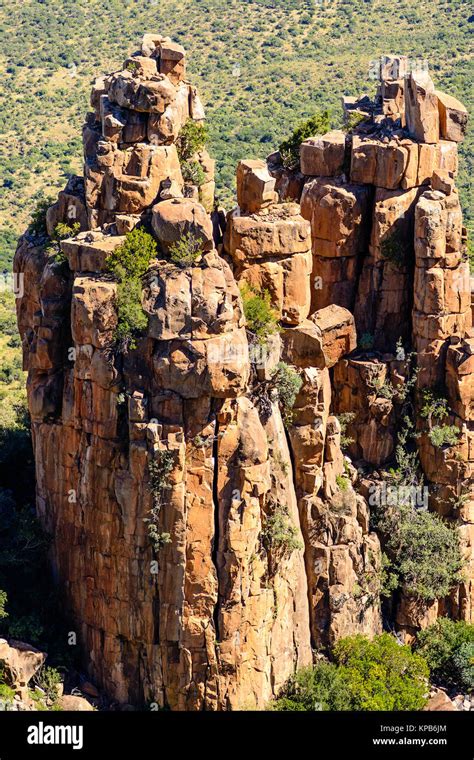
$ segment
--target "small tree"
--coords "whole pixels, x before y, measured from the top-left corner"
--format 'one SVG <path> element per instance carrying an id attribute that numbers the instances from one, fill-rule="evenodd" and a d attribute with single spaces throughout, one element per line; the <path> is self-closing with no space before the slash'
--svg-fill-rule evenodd
<path id="1" fill-rule="evenodd" d="M 286 422 L 291 422 L 292 418 L 292 412 L 297 395 L 301 388 L 303 382 L 297 371 L 284 362 L 279 362 L 272 374 L 271 379 L 271 384 L 278 394 L 278 398 L 283 417 Z"/>
<path id="2" fill-rule="evenodd" d="M 31 220 L 27 231 L 34 237 L 37 238 L 47 237 L 46 216 L 48 209 L 52 205 L 52 200 L 47 198 L 41 197 L 37 202 L 36 206 L 31 215 Z"/>
<path id="3" fill-rule="evenodd" d="M 303 548 L 297 529 L 293 523 L 289 514 L 288 508 L 284 505 L 278 503 L 274 503 L 269 506 L 269 511 L 264 520 L 264 526 L 262 532 L 262 541 L 266 550 L 271 556 L 273 569 L 280 560 L 297 550 Z"/>
<path id="4" fill-rule="evenodd" d="M 429 671 L 426 661 L 420 656 L 412 652 L 409 646 L 400 644 L 393 636 L 384 633 L 370 640 L 361 635 L 341 639 L 335 646 L 333 653 L 336 663 L 346 669 L 346 681 L 352 704 L 352 709 L 365 711 L 388 710 L 392 711 L 421 710 L 427 700 L 427 686 Z"/>
<path id="5" fill-rule="evenodd" d="M 399 585 L 403 586 L 408 592 L 421 599 L 428 601 L 445 596 L 462 580 L 463 561 L 457 533 L 438 516 L 427 511 L 418 510 L 408 504 L 400 504 L 386 508 L 378 522 L 378 528 L 386 538 L 385 546 L 391 563 L 391 570 L 398 578 Z"/>

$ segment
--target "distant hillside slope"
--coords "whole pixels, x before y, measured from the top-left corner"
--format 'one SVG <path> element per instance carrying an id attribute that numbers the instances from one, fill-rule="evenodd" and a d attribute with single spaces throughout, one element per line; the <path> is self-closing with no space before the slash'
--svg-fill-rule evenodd
<path id="1" fill-rule="evenodd" d="M 91 78 L 98 68 L 110 72 L 122 61 L 124 38 L 130 40 L 130 52 L 144 31 L 161 31 L 190 49 L 189 76 L 198 85 L 206 101 L 212 151 L 218 162 L 218 183 L 222 199 L 232 197 L 235 163 L 243 156 L 265 157 L 300 120 L 310 115 L 317 107 L 330 106 L 336 123 L 340 118 L 340 95 L 374 90 L 374 84 L 368 75 L 370 61 L 386 51 L 427 59 L 437 86 L 461 99 L 473 112 L 473 52 L 468 40 L 474 26 L 471 3 L 463 0 L 365 0 L 182 0 L 178 3 L 167 0 L 22 0 L 22 4 L 7 0 L 0 9 L 0 83 L 0 270 L 10 262 L 15 238 L 27 222 L 35 200 L 46 186 L 63 186 L 66 174 L 80 170 L 80 127 L 87 107 Z M 459 181 L 466 218 L 473 224 L 473 124 L 462 148 L 463 162 Z"/>

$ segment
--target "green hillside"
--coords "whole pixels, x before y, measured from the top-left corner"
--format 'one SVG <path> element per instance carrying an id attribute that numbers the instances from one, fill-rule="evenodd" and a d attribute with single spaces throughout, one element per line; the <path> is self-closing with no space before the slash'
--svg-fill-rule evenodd
<path id="1" fill-rule="evenodd" d="M 21 4 L 8 0 L 0 7 L 0 74 L 2 85 L 0 95 L 0 262 L 0 270 L 10 262 L 16 237 L 25 225 L 36 198 L 44 191 L 51 195 L 64 184 L 67 173 L 81 171 L 80 125 L 87 109 L 91 78 L 98 73 L 110 71 L 120 65 L 126 52 L 135 50 L 143 31 L 158 31 L 171 36 L 187 48 L 189 78 L 198 85 L 207 108 L 213 155 L 217 158 L 219 197 L 231 201 L 235 166 L 239 158 L 267 156 L 299 120 L 310 115 L 316 107 L 330 106 L 335 124 L 340 120 L 340 95 L 374 91 L 374 83 L 368 76 L 370 60 L 387 51 L 427 59 L 436 84 L 473 107 L 473 54 L 469 35 L 474 27 L 471 4 L 465 0 L 404 0 L 246 0 L 147 0 L 22 0 Z M 466 217 L 473 223 L 473 136 L 472 128 L 463 146 L 460 184 Z"/>

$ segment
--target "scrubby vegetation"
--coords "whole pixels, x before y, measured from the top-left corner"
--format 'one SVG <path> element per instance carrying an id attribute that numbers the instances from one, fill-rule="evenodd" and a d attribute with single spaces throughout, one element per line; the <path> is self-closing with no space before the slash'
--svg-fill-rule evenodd
<path id="1" fill-rule="evenodd" d="M 178 266 L 185 268 L 193 265 L 201 256 L 201 241 L 190 233 L 186 233 L 175 243 L 169 249 L 170 260 Z"/>
<path id="2" fill-rule="evenodd" d="M 245 283 L 241 287 L 241 292 L 245 317 L 247 322 L 247 329 L 256 339 L 258 343 L 265 344 L 269 336 L 278 332 L 278 315 L 272 307 L 270 294 L 265 289 L 261 294 Z"/>
<path id="3" fill-rule="evenodd" d="M 279 144 L 279 150 L 283 165 L 287 168 L 291 169 L 295 169 L 299 168 L 300 158 L 300 145 L 304 140 L 314 136 L 324 134 L 330 129 L 331 123 L 330 114 L 328 110 L 324 110 L 313 115 L 306 121 L 298 125 L 291 135 Z"/>
<path id="4" fill-rule="evenodd" d="M 433 680 L 443 686 L 453 686 L 470 691 L 474 691 L 474 626 L 464 621 L 456 621 L 446 618 L 440 618 L 432 625 L 418 633 L 415 650 L 425 658 L 430 668 Z"/>
<path id="5" fill-rule="evenodd" d="M 426 601 L 446 596 L 456 584 L 462 580 L 463 562 L 459 544 L 459 537 L 454 527 L 451 527 L 435 514 L 409 506 L 400 505 L 395 508 L 389 508 L 379 523 L 379 529 L 387 536 L 386 547 L 391 564 L 391 570 L 397 576 L 398 584 L 404 588 L 407 593 Z"/>
<path id="6" fill-rule="evenodd" d="M 341 431 L 340 444 L 342 449 L 344 449 L 351 445 L 355 441 L 351 436 L 347 435 L 347 429 L 350 425 L 356 418 L 356 414 L 351 412 L 346 412 L 338 415 L 337 418 L 339 422 Z"/>
<path id="7" fill-rule="evenodd" d="M 263 545 L 271 557 L 271 566 L 274 568 L 279 561 L 285 556 L 289 556 L 292 552 L 303 548 L 298 532 L 289 514 L 288 508 L 284 505 L 277 503 L 271 503 L 265 517 L 262 532 L 262 541 Z"/>
<path id="8" fill-rule="evenodd" d="M 188 119 L 182 128 L 178 136 L 176 143 L 177 150 L 180 161 L 188 161 L 198 152 L 204 148 L 208 139 L 208 130 L 205 124 Z"/>
<path id="9" fill-rule="evenodd" d="M 147 525 L 147 530 L 149 538 L 155 552 L 159 552 L 160 549 L 171 541 L 171 537 L 169 533 L 159 531 L 159 518 L 163 500 L 166 490 L 170 487 L 169 477 L 174 465 L 174 458 L 172 452 L 163 450 L 158 453 L 157 458 L 150 461 L 148 465 L 150 489 L 152 493 L 153 505 L 144 521 Z"/>
<path id="10" fill-rule="evenodd" d="M 460 435 L 459 429 L 454 425 L 442 425 L 444 426 L 435 425 L 429 432 L 429 437 L 432 444 L 436 447 L 440 448 L 447 445 L 449 447 L 454 445 L 458 442 Z"/>
<path id="11" fill-rule="evenodd" d="M 151 235 L 141 228 L 136 228 L 127 234 L 125 241 L 109 255 L 106 262 L 108 271 L 118 280 L 116 302 L 117 300 L 118 322 L 115 335 L 117 345 L 122 352 L 135 348 L 137 336 L 147 328 L 147 317 L 143 310 L 141 301 L 142 287 L 141 279 L 147 270 L 151 260 L 155 257 L 157 250 L 156 242 Z"/>
<path id="12" fill-rule="evenodd" d="M 346 638 L 339 641 L 332 652 L 334 663 L 320 662 L 313 667 L 300 670 L 295 676 L 291 677 L 271 707 L 279 711 L 346 710 L 373 711 L 420 710 L 427 701 L 427 688 L 429 669 L 423 657 L 413 653 L 409 646 L 400 644 L 393 636 L 385 633 L 370 640 L 361 635 Z"/>
<path id="13" fill-rule="evenodd" d="M 302 385 L 302 380 L 297 371 L 284 362 L 279 362 L 272 374 L 270 382 L 272 387 L 276 392 L 283 418 L 287 422 L 291 421 L 292 417 L 292 410 L 294 406 L 297 395 Z"/>

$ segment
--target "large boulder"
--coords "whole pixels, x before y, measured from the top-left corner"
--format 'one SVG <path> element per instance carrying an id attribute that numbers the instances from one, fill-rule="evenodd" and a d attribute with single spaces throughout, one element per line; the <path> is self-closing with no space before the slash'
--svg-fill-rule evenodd
<path id="1" fill-rule="evenodd" d="M 46 654 L 22 642 L 12 640 L 8 642 L 4 639 L 0 639 L 0 669 L 7 684 L 17 691 L 24 691 L 32 678 L 43 665 L 46 659 Z"/>
<path id="2" fill-rule="evenodd" d="M 172 245 L 176 243 L 185 236 L 189 236 L 200 242 L 202 250 L 210 250 L 213 245 L 213 231 L 211 221 L 203 206 L 195 200 L 182 198 L 175 198 L 155 204 L 152 210 L 152 225 L 154 233 L 163 251 L 167 253 Z"/>

